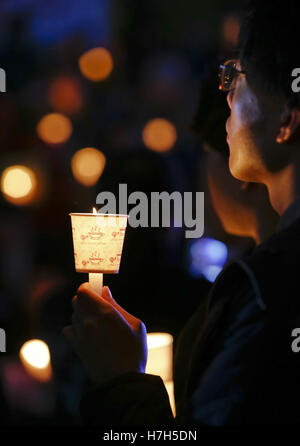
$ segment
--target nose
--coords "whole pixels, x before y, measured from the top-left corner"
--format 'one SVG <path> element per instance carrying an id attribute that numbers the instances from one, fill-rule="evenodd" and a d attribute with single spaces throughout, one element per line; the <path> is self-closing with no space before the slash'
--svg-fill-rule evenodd
<path id="1" fill-rule="evenodd" d="M 228 92 L 227 97 L 227 102 L 230 109 L 231 111 L 232 106 L 233 90 L 232 90 Z"/>

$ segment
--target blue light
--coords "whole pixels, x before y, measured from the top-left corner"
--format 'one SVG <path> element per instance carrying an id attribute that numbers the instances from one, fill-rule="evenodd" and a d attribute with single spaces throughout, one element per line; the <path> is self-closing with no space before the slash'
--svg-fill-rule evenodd
<path id="1" fill-rule="evenodd" d="M 88 46 L 101 45 L 108 45 L 112 36 L 111 2 L 107 0 L 73 0 L 66 2 L 59 0 L 53 0 L 50 2 L 42 2 L 39 0 L 2 0 L 0 3 L 0 14 L 13 14 L 17 12 L 24 15 L 28 19 L 28 23 L 31 36 L 41 44 L 54 44 L 64 40 L 77 33 L 82 34 Z"/>
<path id="2" fill-rule="evenodd" d="M 225 244 L 217 240 L 210 238 L 201 238 L 191 243 L 189 248 L 190 258 L 190 263 L 189 267 L 191 276 L 199 277 L 203 276 L 212 283 L 218 275 L 222 269 L 227 260 L 228 256 L 228 252 L 227 248 Z"/>
<path id="3" fill-rule="evenodd" d="M 210 282 L 214 282 L 217 277 L 222 270 L 222 268 L 218 266 L 214 265 L 210 265 L 204 268 L 203 269 L 203 276 Z"/>

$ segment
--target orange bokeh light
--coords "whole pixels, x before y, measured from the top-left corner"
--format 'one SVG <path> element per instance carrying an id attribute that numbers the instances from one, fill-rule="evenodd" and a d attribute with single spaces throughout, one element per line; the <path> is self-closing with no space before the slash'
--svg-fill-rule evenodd
<path id="1" fill-rule="evenodd" d="M 48 346 L 44 341 L 38 339 L 34 339 L 24 343 L 20 351 L 20 358 L 23 365 L 26 371 L 35 379 L 42 381 L 49 381 L 52 375 L 51 362 L 50 352 Z"/>
<path id="2" fill-rule="evenodd" d="M 61 114 L 57 113 L 51 113 L 43 117 L 39 122 L 37 126 L 37 132 L 39 137 L 45 142 L 51 144 L 60 144 L 66 142 L 70 137 L 72 133 L 72 126 L 71 122 L 69 118 Z"/>
<path id="3" fill-rule="evenodd" d="M 88 147 L 80 150 L 75 153 L 71 161 L 71 168 L 75 179 L 80 183 L 88 187 L 93 185 L 97 182 L 101 175 L 104 169 L 106 163 L 106 159 L 104 154 L 100 151 L 92 147 Z"/>
<path id="4" fill-rule="evenodd" d="M 223 36 L 224 40 L 232 46 L 235 47 L 237 46 L 239 33 L 240 29 L 239 21 L 238 17 L 234 16 L 229 16 L 224 19 L 223 26 Z"/>
<path id="5" fill-rule="evenodd" d="M 50 86 L 48 93 L 48 99 L 50 104 L 56 111 L 69 114 L 77 113 L 82 107 L 83 102 L 83 98 L 81 88 L 79 83 L 77 79 L 71 76 L 60 76 L 54 80 Z"/>
<path id="6" fill-rule="evenodd" d="M 164 152 L 170 150 L 174 145 L 177 139 L 177 132 L 175 127 L 172 123 L 165 119 L 161 118 L 157 118 L 148 122 L 143 129 L 142 136 L 145 146 L 152 150 L 160 152 Z"/>
<path id="7" fill-rule="evenodd" d="M 9 167 L 4 170 L 1 176 L 1 191 L 6 200 L 14 204 L 19 205 L 25 205 L 30 203 L 34 201 L 37 195 L 37 182 L 35 173 L 27 167 L 22 165 L 15 165 Z"/>
<path id="8" fill-rule="evenodd" d="M 79 67 L 81 72 L 83 76 L 90 80 L 95 82 L 104 80 L 110 75 L 113 69 L 113 59 L 111 53 L 106 49 L 101 47 L 97 47 L 87 51 L 79 58 Z"/>

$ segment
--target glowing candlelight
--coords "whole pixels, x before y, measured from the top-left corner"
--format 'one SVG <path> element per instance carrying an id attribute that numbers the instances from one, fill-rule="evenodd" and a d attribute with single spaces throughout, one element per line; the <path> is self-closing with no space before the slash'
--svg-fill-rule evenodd
<path id="1" fill-rule="evenodd" d="M 168 393 L 170 403 L 174 417 L 176 416 L 176 410 L 174 392 L 174 382 L 172 381 L 167 381 L 169 382 L 164 382 L 166 389 Z"/>
<path id="2" fill-rule="evenodd" d="M 24 343 L 20 351 L 20 358 L 25 369 L 32 377 L 39 381 L 45 382 L 50 380 L 52 376 L 52 370 L 51 365 L 50 354 L 49 349 L 46 343 L 38 339 L 34 339 Z"/>
<path id="3" fill-rule="evenodd" d="M 62 114 L 58 113 L 51 113 L 44 116 L 39 122 L 37 126 L 37 133 L 40 139 L 49 144 L 61 144 L 66 142 L 71 136 L 73 130 L 71 120 L 66 116 Z"/>
<path id="4" fill-rule="evenodd" d="M 175 126 L 169 121 L 165 119 L 161 118 L 155 118 L 148 122 L 145 126 L 142 133 L 142 138 L 145 146 L 152 150 L 159 152 L 165 152 L 171 150 L 175 143 L 177 139 L 177 132 Z"/>
<path id="5" fill-rule="evenodd" d="M 146 369 L 146 373 L 157 375 L 161 376 L 164 381 L 172 381 L 172 372 L 173 350 L 173 338 L 171 334 L 165 333 L 147 333 L 148 357 Z"/>
<path id="6" fill-rule="evenodd" d="M 1 190 L 6 200 L 16 205 L 24 205 L 29 204 L 35 200 L 37 193 L 37 180 L 35 172 L 27 166 L 19 165 L 15 165 L 6 168 L 3 172 L 1 176 Z"/>
<path id="7" fill-rule="evenodd" d="M 72 158 L 71 163 L 72 172 L 74 177 L 78 182 L 87 187 L 91 186 L 96 184 L 102 173 L 104 169 L 106 163 L 106 159 L 104 154 L 100 151 L 96 149 L 91 147 L 87 147 L 80 150 L 76 152 Z"/>
<path id="8" fill-rule="evenodd" d="M 73 238 L 75 266 L 77 272 L 89 273 L 89 282 L 94 291 L 101 295 L 103 282 L 103 273 L 108 274 L 117 274 L 119 270 L 128 216 L 117 214 L 99 214 L 94 207 L 92 213 L 70 213 L 71 218 Z"/>
<path id="9" fill-rule="evenodd" d="M 114 64 L 112 56 L 110 52 L 105 48 L 101 47 L 97 47 L 89 50 L 82 54 L 78 61 L 80 72 L 81 70 L 82 75 L 91 81 L 95 82 L 102 81 L 108 77 L 111 73 L 113 69 Z"/>
<path id="10" fill-rule="evenodd" d="M 160 376 L 163 380 L 167 391 L 169 396 L 171 407 L 175 417 L 175 402 L 174 397 L 173 374 L 173 339 L 172 335 L 165 333 L 149 333 L 147 336 L 148 356 L 146 368 L 146 373 Z"/>

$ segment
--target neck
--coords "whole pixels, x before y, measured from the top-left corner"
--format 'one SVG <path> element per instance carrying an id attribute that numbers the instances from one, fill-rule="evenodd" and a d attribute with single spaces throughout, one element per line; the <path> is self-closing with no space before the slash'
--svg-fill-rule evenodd
<path id="1" fill-rule="evenodd" d="M 266 240 L 273 235 L 278 221 L 278 216 L 268 205 L 269 212 L 268 216 L 267 214 L 262 212 L 258 217 L 254 226 L 253 232 L 250 236 L 253 238 L 256 245 L 260 244 Z"/>
<path id="2" fill-rule="evenodd" d="M 290 164 L 283 169 L 279 172 L 270 176 L 266 182 L 266 185 L 268 189 L 270 201 L 272 206 L 276 211 L 281 216 L 286 210 L 296 199 L 300 197 L 300 160 L 296 160 L 298 161 Z"/>

